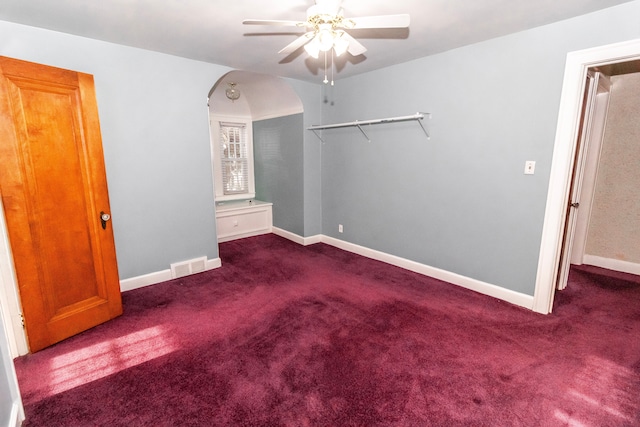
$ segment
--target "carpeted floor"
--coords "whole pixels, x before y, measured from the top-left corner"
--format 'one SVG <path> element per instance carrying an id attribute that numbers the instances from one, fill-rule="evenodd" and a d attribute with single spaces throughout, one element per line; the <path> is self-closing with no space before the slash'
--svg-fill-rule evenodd
<path id="1" fill-rule="evenodd" d="M 557 295 L 553 315 L 543 316 L 467 290 L 321 244 L 302 247 L 272 234 L 220 244 L 223 268 L 123 293 L 124 316 L 34 354 L 15 359 L 27 418 L 24 426 L 555 426 L 640 426 L 640 278 L 589 267 L 571 270 L 569 288 Z"/>

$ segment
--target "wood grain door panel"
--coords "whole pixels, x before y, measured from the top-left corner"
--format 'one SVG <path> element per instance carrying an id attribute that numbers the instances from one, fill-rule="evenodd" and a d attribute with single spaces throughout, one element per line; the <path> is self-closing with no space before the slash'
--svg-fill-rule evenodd
<path id="1" fill-rule="evenodd" d="M 112 230 L 109 222 L 107 229 L 102 229 L 99 216 L 101 211 L 109 212 L 108 195 L 93 82 L 90 75 L 0 57 L 3 76 L 1 106 L 3 127 L 0 151 L 3 174 L 0 184 L 25 320 L 30 350 L 35 351 L 115 317 L 122 312 Z"/>

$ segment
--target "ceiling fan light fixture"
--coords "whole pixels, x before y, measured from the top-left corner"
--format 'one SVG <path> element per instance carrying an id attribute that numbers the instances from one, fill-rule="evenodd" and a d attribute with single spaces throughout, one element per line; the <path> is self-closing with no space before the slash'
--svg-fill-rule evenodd
<path id="1" fill-rule="evenodd" d="M 333 47 L 334 43 L 335 36 L 330 24 L 321 24 L 318 32 L 316 38 L 319 50 L 324 52 L 328 51 Z"/>
<path id="2" fill-rule="evenodd" d="M 408 14 L 402 14 L 345 18 L 343 9 L 341 5 L 343 0 L 314 0 L 314 4 L 307 9 L 307 19 L 303 22 L 298 21 L 268 20 L 245 20 L 242 24 L 259 25 L 271 25 L 304 27 L 307 31 L 282 49 L 277 53 L 291 55 L 303 46 L 309 56 L 315 59 L 319 58 L 320 52 L 324 52 L 325 72 L 325 83 L 327 83 L 326 73 L 328 56 L 332 62 L 334 56 L 341 56 L 346 52 L 355 57 L 364 54 L 368 49 L 345 30 L 401 28 L 409 28 L 410 18 Z M 333 61 L 330 67 L 333 69 Z"/>
<path id="3" fill-rule="evenodd" d="M 335 36 L 333 47 L 336 54 L 336 56 L 340 56 L 346 52 L 349 46 L 349 42 L 346 38 L 342 37 L 345 33 L 341 31 L 340 32 L 336 32 L 336 38 Z"/>
<path id="4" fill-rule="evenodd" d="M 305 45 L 304 46 L 305 51 L 312 57 L 317 59 L 319 55 L 320 49 L 318 44 L 317 37 L 313 37 L 315 38 Z"/>
<path id="5" fill-rule="evenodd" d="M 240 92 L 236 87 L 236 83 L 232 82 L 228 84 L 230 88 L 227 88 L 225 93 L 227 98 L 233 101 L 239 99 L 241 93 Z"/>

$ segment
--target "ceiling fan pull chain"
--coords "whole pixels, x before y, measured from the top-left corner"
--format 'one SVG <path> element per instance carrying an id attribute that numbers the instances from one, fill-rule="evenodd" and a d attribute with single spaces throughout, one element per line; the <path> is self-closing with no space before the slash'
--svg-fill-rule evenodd
<path id="1" fill-rule="evenodd" d="M 325 50 L 324 55 L 324 78 L 323 83 L 326 84 L 328 83 L 327 72 L 327 54 Z"/>
<path id="2" fill-rule="evenodd" d="M 331 69 L 331 76 L 332 74 L 331 82 L 331 86 L 334 86 L 334 67 L 333 63 L 334 51 L 332 48 L 331 53 L 331 65 L 330 63 Z"/>

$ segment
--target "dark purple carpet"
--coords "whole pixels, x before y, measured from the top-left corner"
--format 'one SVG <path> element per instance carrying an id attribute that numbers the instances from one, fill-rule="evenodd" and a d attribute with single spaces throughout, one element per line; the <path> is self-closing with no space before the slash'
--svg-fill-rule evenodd
<path id="1" fill-rule="evenodd" d="M 220 244 L 223 268 L 124 293 L 124 316 L 39 352 L 15 360 L 26 412 L 26 426 L 583 426 L 640 426 L 640 278 L 587 267 L 571 270 L 569 289 L 558 294 L 553 314 L 545 316 L 451 285 L 324 245 L 300 246 L 272 234 Z"/>

